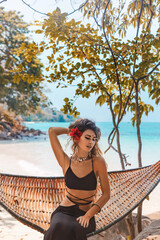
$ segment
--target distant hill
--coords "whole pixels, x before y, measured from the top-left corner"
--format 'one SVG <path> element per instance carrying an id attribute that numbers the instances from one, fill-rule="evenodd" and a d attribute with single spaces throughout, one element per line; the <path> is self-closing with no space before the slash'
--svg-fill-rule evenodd
<path id="1" fill-rule="evenodd" d="M 41 109 L 39 108 L 35 114 L 31 114 L 27 116 L 23 116 L 23 115 L 21 116 L 24 122 L 25 121 L 42 122 L 68 122 L 75 121 L 75 119 L 74 117 L 69 115 L 70 114 L 65 114 L 60 111 L 56 109 L 48 109 L 50 108 L 45 109 Z"/>

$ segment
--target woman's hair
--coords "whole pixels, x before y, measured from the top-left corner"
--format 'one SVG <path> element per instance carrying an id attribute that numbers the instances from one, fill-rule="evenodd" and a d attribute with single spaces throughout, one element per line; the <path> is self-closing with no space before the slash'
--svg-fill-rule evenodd
<path id="1" fill-rule="evenodd" d="M 97 140 L 95 143 L 95 144 L 92 150 L 91 151 L 91 157 L 93 156 L 97 156 L 102 155 L 102 153 L 98 145 L 98 142 L 100 138 L 101 134 L 100 128 L 99 128 L 94 124 L 96 123 L 88 119 L 77 119 L 75 122 L 70 124 L 69 127 L 70 131 L 73 128 L 78 128 L 78 130 L 82 132 L 82 133 L 87 130 L 89 129 L 93 131 L 95 133 Z M 77 145 L 76 142 L 75 142 L 73 137 L 71 137 L 73 141 L 72 149 L 73 151 L 74 152 Z"/>

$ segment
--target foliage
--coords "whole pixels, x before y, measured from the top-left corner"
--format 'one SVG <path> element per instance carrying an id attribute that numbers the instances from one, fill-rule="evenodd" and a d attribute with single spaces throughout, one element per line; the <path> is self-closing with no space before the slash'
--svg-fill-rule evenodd
<path id="1" fill-rule="evenodd" d="M 151 97 L 159 104 L 159 73 L 158 69 L 159 63 L 159 48 L 160 44 L 159 37 L 159 28 L 155 34 L 151 33 L 148 18 L 154 9 L 154 16 L 152 20 L 157 17 L 156 3 L 150 8 L 145 5 L 143 9 L 140 21 L 142 28 L 140 34 L 136 36 L 131 40 L 127 38 L 123 40 L 121 38 L 127 34 L 127 29 L 129 32 L 129 27 L 138 27 L 138 21 L 136 21 L 140 8 L 140 2 L 136 1 L 132 1 L 128 6 L 127 12 L 123 13 L 124 1 L 120 1 L 117 8 L 110 3 L 106 12 L 105 11 L 107 4 L 103 1 L 98 1 L 99 5 L 97 6 L 95 1 L 89 1 L 82 9 L 83 14 L 87 16 L 89 19 L 94 17 L 97 22 L 97 27 L 91 25 L 90 23 L 84 24 L 80 21 L 71 20 L 67 19 L 67 14 L 63 13 L 57 8 L 49 18 L 44 21 L 41 31 L 36 31 L 40 34 L 43 30 L 49 40 L 49 44 L 41 43 L 40 47 L 44 49 L 49 47 L 52 51 L 52 55 L 48 56 L 49 64 L 46 69 L 52 73 L 48 76 L 48 80 L 57 83 L 57 87 L 61 86 L 66 87 L 70 85 L 76 85 L 75 97 L 79 96 L 89 98 L 92 93 L 97 94 L 97 98 L 96 103 L 100 105 L 107 104 L 110 108 L 112 100 L 112 109 L 115 115 L 119 120 L 127 110 L 134 112 L 132 122 L 135 123 L 135 110 L 134 106 L 135 100 L 135 85 L 140 83 L 139 92 L 148 90 Z M 65 104 L 62 110 L 66 113 L 68 112 L 77 116 L 78 112 L 76 107 L 73 105 L 74 99 L 71 100 L 64 98 Z M 146 114 L 154 108 L 144 102 L 142 107 L 140 116 Z M 126 100 L 128 99 L 128 105 L 126 110 Z"/>
<path id="2" fill-rule="evenodd" d="M 126 161 L 126 157 L 121 153 L 118 124 L 122 121 L 124 115 L 129 111 L 133 113 L 132 124 L 134 125 L 136 120 L 138 142 L 141 147 L 140 131 L 139 127 L 143 114 L 148 115 L 149 112 L 154 110 L 152 106 L 142 101 L 141 96 L 141 91 L 149 91 L 149 95 L 158 105 L 159 101 L 159 88 L 160 84 L 159 77 L 159 68 L 160 62 L 159 49 L 160 43 L 159 38 L 160 28 L 153 31 L 151 27 L 153 22 L 160 21 L 159 16 L 159 1 L 154 1 L 134 0 L 129 3 L 123 0 L 116 1 L 114 4 L 109 0 L 107 2 L 102 0 L 98 1 L 95 0 L 91 1 L 86 1 L 80 8 L 84 17 L 84 22 L 72 19 L 65 13 L 61 13 L 60 9 L 58 8 L 44 20 L 41 29 L 37 30 L 37 33 L 44 33 L 50 43 L 41 42 L 39 47 L 42 52 L 49 49 L 51 53 L 48 57 L 49 62 L 45 70 L 50 73 L 47 81 L 56 83 L 58 87 L 76 86 L 73 99 L 65 98 L 62 110 L 67 113 L 77 116 L 79 113 L 75 105 L 76 97 L 89 98 L 91 94 L 97 94 L 96 103 L 102 106 L 104 103 L 109 107 L 112 117 L 114 128 L 108 139 L 109 146 L 119 153 L 123 169 L 124 167 L 123 161 Z M 116 132 L 117 141 L 117 151 L 112 143 Z"/>
<path id="3" fill-rule="evenodd" d="M 46 96 L 42 92 L 42 83 L 44 79 L 42 75 L 42 68 L 43 66 L 38 57 L 39 53 L 38 47 L 34 42 L 30 42 L 28 36 L 29 32 L 28 29 L 28 25 L 23 21 L 21 16 L 14 11 L 5 12 L 3 8 L 0 8 L 0 90 L 0 103 L 7 104 L 8 108 L 17 113 L 26 113 L 29 111 L 34 111 L 36 107 L 42 104 L 47 104 L 47 100 Z"/>

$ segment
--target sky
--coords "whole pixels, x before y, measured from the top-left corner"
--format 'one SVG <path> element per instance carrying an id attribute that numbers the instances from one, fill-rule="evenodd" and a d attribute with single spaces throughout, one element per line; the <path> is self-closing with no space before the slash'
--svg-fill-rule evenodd
<path id="1" fill-rule="evenodd" d="M 93 95 L 88 99 L 78 98 L 75 103 L 77 107 L 81 114 L 80 116 L 84 118 L 88 118 L 97 122 L 108 122 L 112 121 L 111 115 L 107 105 L 105 104 L 101 107 L 95 104 L 96 97 Z M 34 8 L 38 11 L 45 13 L 51 12 L 55 10 L 57 6 L 63 11 L 70 13 L 80 5 L 85 0 L 55 0 L 57 1 L 51 0 L 46 0 L 44 4 L 44 0 L 25 0 L 26 3 Z M 6 11 L 15 10 L 23 15 L 24 15 L 24 21 L 31 23 L 37 20 L 42 20 L 45 16 L 34 11 L 21 0 L 8 0 L 1 3 L 0 6 L 5 8 Z M 45 90 L 44 92 L 49 98 L 53 103 L 53 106 L 59 110 L 64 105 L 63 99 L 66 97 L 72 97 L 74 92 L 74 87 L 69 87 L 64 89 L 60 88 L 57 89 L 54 83 L 50 84 L 45 82 Z M 149 117 L 145 116 L 143 117 L 142 121 L 147 122 L 160 122 L 160 106 L 155 105 L 153 101 L 147 97 L 149 95 L 144 93 L 142 98 L 145 102 L 153 105 L 156 111 L 149 113 Z M 124 118 L 124 122 L 130 122 L 132 115 L 128 114 Z M 80 19 L 81 15 L 77 12 L 72 15 L 72 17 Z M 45 57 L 44 59 L 42 55 L 42 60 L 45 65 Z M 33 34 L 33 39 L 38 41 L 35 36 Z M 76 6 L 75 1 L 77 4 Z"/>

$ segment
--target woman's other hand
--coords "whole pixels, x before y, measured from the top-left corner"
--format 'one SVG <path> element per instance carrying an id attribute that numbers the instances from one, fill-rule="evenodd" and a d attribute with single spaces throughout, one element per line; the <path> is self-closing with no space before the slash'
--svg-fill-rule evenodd
<path id="1" fill-rule="evenodd" d="M 84 215 L 82 216 L 81 216 L 76 219 L 81 225 L 82 226 L 87 228 L 89 226 L 89 222 L 90 220 L 89 216 L 85 215 Z"/>

